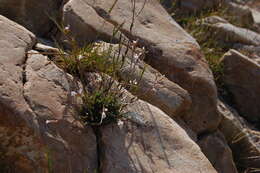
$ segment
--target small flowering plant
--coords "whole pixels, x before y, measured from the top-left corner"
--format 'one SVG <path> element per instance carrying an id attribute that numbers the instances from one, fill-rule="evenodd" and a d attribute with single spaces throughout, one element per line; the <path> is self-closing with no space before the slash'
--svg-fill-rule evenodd
<path id="1" fill-rule="evenodd" d="M 108 124 L 112 122 L 116 122 L 123 117 L 124 113 L 123 112 L 124 107 L 134 102 L 136 98 L 134 99 L 126 99 L 124 93 L 126 90 L 133 91 L 138 89 L 139 82 L 142 74 L 137 79 L 133 78 L 121 78 L 120 75 L 126 66 L 129 67 L 129 76 L 135 72 L 138 62 L 142 60 L 145 52 L 144 48 L 140 49 L 136 48 L 137 40 L 129 44 L 130 51 L 134 53 L 125 52 L 120 55 L 118 52 L 123 51 L 120 46 L 115 47 L 116 50 L 112 49 L 108 44 L 96 43 L 88 45 L 84 48 L 76 47 L 72 50 L 63 53 L 55 58 L 56 64 L 75 77 L 79 79 L 83 86 L 77 91 L 71 91 L 71 96 L 73 99 L 78 111 L 79 118 L 84 125 L 98 126 Z M 89 74 L 97 74 L 95 77 L 88 79 L 88 76 L 92 76 Z M 123 55 L 127 56 L 127 58 L 119 57 Z M 91 82 L 96 83 L 91 86 Z M 129 48 L 124 50 L 129 51 Z"/>
<path id="2" fill-rule="evenodd" d="M 131 40 L 124 41 L 120 40 L 116 50 L 111 45 L 100 42 L 93 43 L 83 47 L 78 46 L 76 40 L 70 36 L 70 28 L 68 26 L 60 30 L 64 33 L 65 42 L 69 48 L 64 51 L 64 49 L 60 47 L 60 53 L 54 59 L 54 60 L 58 66 L 78 79 L 82 85 L 81 89 L 78 91 L 71 91 L 71 96 L 75 103 L 78 112 L 79 118 L 84 125 L 98 126 L 107 124 L 113 122 L 118 122 L 126 113 L 123 111 L 126 106 L 134 102 L 138 97 L 126 98 L 125 91 L 128 90 L 132 92 L 137 90 L 145 68 L 136 79 L 131 77 L 136 71 L 136 69 L 140 61 L 144 60 L 145 48 L 138 48 L 138 40 L 131 41 Z M 99 80 L 95 79 L 97 85 L 91 86 L 90 84 L 93 79 L 88 80 L 88 74 L 98 74 Z M 128 68 L 128 77 L 124 78 L 121 75 L 125 68 Z"/>
<path id="3" fill-rule="evenodd" d="M 119 118 L 121 114 L 120 109 L 121 111 L 121 106 L 122 106 L 118 99 L 115 95 L 109 94 L 111 95 L 105 95 L 102 91 L 98 91 L 93 94 L 89 96 L 84 96 L 83 99 L 84 104 L 81 108 L 80 112 L 80 116 L 85 125 L 87 124 L 94 125 L 104 125 L 112 122 L 116 122 Z"/>

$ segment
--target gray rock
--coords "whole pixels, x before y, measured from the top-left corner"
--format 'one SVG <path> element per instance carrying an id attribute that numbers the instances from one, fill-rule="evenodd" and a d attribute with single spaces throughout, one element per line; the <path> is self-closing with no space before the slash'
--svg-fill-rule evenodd
<path id="1" fill-rule="evenodd" d="M 73 106 L 70 102 L 70 90 L 72 90 L 70 77 L 48 60 L 48 58 L 39 54 L 26 54 L 28 50 L 32 49 L 36 39 L 34 35 L 23 27 L 13 22 L 2 16 L 0 16 L 0 81 L 0 131 L 1 151 L 4 155 L 6 160 L 11 167 L 12 171 L 21 173 L 36 172 L 46 172 L 50 171 L 57 172 L 65 172 L 69 170 L 72 172 L 85 172 L 83 171 L 93 172 L 97 167 L 97 161 L 96 138 L 90 127 L 84 127 L 75 121 L 75 112 L 73 112 Z"/>
<path id="2" fill-rule="evenodd" d="M 203 23 L 204 22 L 208 24 L 224 23 L 228 23 L 228 21 L 218 16 L 208 16 L 210 17 L 205 17 L 207 18 L 203 19 Z"/>
<path id="3" fill-rule="evenodd" d="M 99 143 L 101 154 L 101 171 L 108 173 L 118 173 L 127 172 L 136 173 L 140 172 L 169 173 L 175 172 L 178 173 L 190 173 L 190 171 L 197 173 L 211 173 L 216 172 L 204 155 L 201 152 L 198 146 L 191 140 L 183 129 L 175 122 L 160 110 L 157 108 L 143 101 L 139 100 L 128 107 L 128 111 L 135 112 L 143 116 L 147 123 L 147 126 L 139 126 L 130 121 L 123 121 L 119 124 L 113 124 L 100 128 L 100 145 Z M 174 133 L 168 133 L 172 131 Z"/>
<path id="4" fill-rule="evenodd" d="M 215 23 L 217 24 L 210 25 L 217 38 L 223 41 L 231 43 L 238 43 L 250 45 L 260 45 L 260 34 L 257 33 L 248 29 L 243 28 L 235 26 L 231 24 L 225 23 Z"/>
<path id="5" fill-rule="evenodd" d="M 224 67 L 224 82 L 228 87 L 230 91 L 234 96 L 234 100 L 237 108 L 241 115 L 245 117 L 250 121 L 254 122 L 258 122 L 260 119 L 260 105 L 259 101 L 260 97 L 260 65 L 252 59 L 249 58 L 238 52 L 234 50 L 230 50 L 230 51 L 226 53 L 223 57 L 221 61 Z"/>
<path id="6" fill-rule="evenodd" d="M 179 0 L 180 7 L 184 9 L 189 11 L 190 12 L 198 12 L 202 10 L 208 9 L 219 6 L 219 5 L 225 1 L 226 0 Z"/>
<path id="7" fill-rule="evenodd" d="M 217 171 L 221 173 L 238 173 L 238 172 L 233 160 L 232 152 L 227 143 L 225 138 L 222 134 L 221 132 L 217 131 L 217 132 L 202 137 L 202 139 L 200 139 L 198 143 L 201 148 L 203 152 L 207 157 Z"/>
<path id="8" fill-rule="evenodd" d="M 240 168 L 242 172 L 246 170 L 247 171 L 252 171 L 256 170 L 260 168 L 260 159 L 259 161 L 260 149 L 259 142 L 260 134 L 259 132 L 255 132 L 249 128 L 249 126 L 245 122 L 238 114 L 235 110 L 225 104 L 221 102 L 219 102 L 218 110 L 222 117 L 223 118 L 220 124 L 219 129 L 225 137 L 229 145 L 232 150 L 234 158 L 237 164 Z"/>
<path id="9" fill-rule="evenodd" d="M 0 14 L 7 17 L 12 20 L 24 26 L 28 29 L 34 33 L 38 35 L 44 35 L 48 33 L 54 27 L 54 23 L 51 20 L 51 18 L 56 19 L 58 20 L 58 16 L 59 16 L 61 11 L 60 10 L 62 4 L 62 0 L 48 0 L 44 1 L 30 0 L 1 0 L 0 3 Z"/>
<path id="10" fill-rule="evenodd" d="M 197 42 L 189 35 L 170 17 L 157 0 L 146 1 L 145 8 L 142 8 L 144 4 L 140 0 L 136 5 L 137 13 L 141 12 L 135 19 L 134 24 L 131 30 L 132 6 L 131 1 L 127 2 L 120 0 L 116 3 L 110 14 L 109 11 L 113 5 L 113 1 L 99 0 L 94 2 L 91 0 L 71 0 L 64 6 L 64 19 L 66 26 L 70 25 L 71 29 L 71 34 L 75 36 L 77 40 L 81 40 L 82 44 L 90 40 L 101 39 L 109 42 L 111 39 L 113 28 L 122 24 L 121 32 L 130 39 L 139 39 L 138 47 L 145 46 L 148 51 L 146 61 L 154 68 L 163 74 L 165 74 L 167 78 L 176 83 L 184 89 L 188 91 L 192 98 L 192 105 L 190 110 L 184 117 L 185 121 L 194 131 L 199 132 L 216 129 L 220 119 L 216 111 L 216 102 L 217 96 L 216 87 L 213 80 L 213 77 L 203 56 L 200 52 Z M 99 33 L 97 38 L 96 33 Z"/>

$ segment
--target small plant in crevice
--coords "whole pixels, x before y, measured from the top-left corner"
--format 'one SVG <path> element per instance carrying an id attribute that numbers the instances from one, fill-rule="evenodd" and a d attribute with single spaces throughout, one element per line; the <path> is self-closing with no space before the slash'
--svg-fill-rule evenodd
<path id="1" fill-rule="evenodd" d="M 98 42 L 87 45 L 84 47 L 78 47 L 73 38 L 69 38 L 71 46 L 70 50 L 64 51 L 61 48 L 59 54 L 53 58 L 53 61 L 61 68 L 81 81 L 82 85 L 80 90 L 71 92 L 72 97 L 75 98 L 78 109 L 79 120 L 85 125 L 90 125 L 95 126 L 104 125 L 113 122 L 115 122 L 124 116 L 124 108 L 129 104 L 133 103 L 136 99 L 136 96 L 130 99 L 126 98 L 125 90 L 138 90 L 138 81 L 141 80 L 143 71 L 137 79 L 122 79 L 120 75 L 125 66 L 128 61 L 126 59 L 130 60 L 132 69 L 130 73 L 135 71 L 135 67 L 145 51 L 143 49 L 137 53 L 137 47 L 138 41 L 129 41 L 128 45 L 124 45 L 120 42 L 117 47 L 110 46 L 106 47 L 101 43 Z M 91 80 L 87 79 L 92 76 Z M 67 31 L 63 33 L 67 35 Z"/>
<path id="2" fill-rule="evenodd" d="M 52 19 L 61 33 L 64 40 L 61 47 L 59 45 L 59 53 L 51 58 L 56 64 L 59 67 L 79 80 L 82 85 L 78 91 L 71 91 L 72 101 L 73 99 L 79 116 L 78 119 L 85 125 L 97 126 L 106 124 L 117 121 L 118 119 L 123 118 L 126 113 L 124 109 L 126 106 L 136 101 L 137 97 L 130 98 L 126 96 L 126 90 L 131 91 L 136 91 L 139 87 L 139 83 L 146 68 L 143 68 L 140 74 L 135 79 L 121 76 L 126 64 L 130 62 L 131 69 L 129 73 L 138 73 L 135 72 L 138 61 L 142 60 L 146 50 L 138 51 L 138 40 L 127 39 L 124 35 L 120 33 L 121 28 L 125 23 L 115 25 L 110 42 L 114 43 L 114 38 L 116 38 L 118 46 L 116 48 L 111 45 L 111 46 L 104 48 L 100 42 L 93 43 L 83 46 L 78 44 L 72 33 L 70 33 L 70 26 L 65 26 L 56 22 L 54 19 Z M 129 28 L 129 32 L 132 33 L 136 17 L 140 14 L 146 4 L 146 0 L 142 3 L 142 8 L 137 10 L 137 4 L 136 0 L 131 0 L 132 9 L 131 10 L 133 14 L 131 19 L 131 23 Z M 116 5 L 118 1 L 114 0 L 111 7 L 106 12 L 110 14 L 113 9 Z M 92 77 L 92 80 L 87 79 Z"/>

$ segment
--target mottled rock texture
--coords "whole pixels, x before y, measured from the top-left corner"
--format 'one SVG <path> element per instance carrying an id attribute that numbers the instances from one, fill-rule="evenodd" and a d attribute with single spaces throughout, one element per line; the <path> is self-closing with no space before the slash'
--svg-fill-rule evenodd
<path id="1" fill-rule="evenodd" d="M 229 52 L 224 55 L 222 61 L 224 68 L 224 80 L 225 84 L 229 87 L 230 92 L 234 95 L 234 101 L 236 104 L 236 108 L 240 111 L 241 115 L 245 117 L 250 121 L 256 122 L 259 121 L 260 115 L 260 106 L 259 102 L 260 96 L 260 65 L 255 61 L 234 50 L 230 50 Z"/>
<path id="2" fill-rule="evenodd" d="M 73 172 L 83 172 L 84 170 L 92 172 L 97 168 L 97 163 L 96 138 L 91 128 L 88 127 L 84 128 L 77 124 L 73 124 L 74 114 L 69 98 L 71 86 L 69 81 L 73 81 L 68 75 L 58 68 L 44 56 L 35 54 L 36 52 L 32 51 L 28 54 L 25 52 L 31 49 L 35 42 L 35 36 L 24 28 L 0 15 L 0 43 L 1 47 L 0 50 L 0 97 L 1 123 L 0 127 L 1 131 L 1 147 L 4 153 L 6 153 L 7 157 L 13 164 L 13 169 L 23 172 L 48 171 L 48 162 L 52 162 L 52 170 L 55 172 L 65 172 L 73 167 Z"/>
<path id="3" fill-rule="evenodd" d="M 216 108 L 216 101 L 217 95 L 215 86 L 212 75 L 204 58 L 199 49 L 197 42 L 190 36 L 173 20 L 156 0 L 146 1 L 136 1 L 135 13 L 138 14 L 132 23 L 132 18 L 133 4 L 129 1 L 127 2 L 120 0 L 113 6 L 113 1 L 100 0 L 96 1 L 86 0 L 71 0 L 65 5 L 63 14 L 65 25 L 71 26 L 71 33 L 79 41 L 83 44 L 81 40 L 88 41 L 99 39 L 107 41 L 111 39 L 114 28 L 122 24 L 120 32 L 129 39 L 139 40 L 139 46 L 144 46 L 148 51 L 146 61 L 153 67 L 163 74 L 169 79 L 177 84 L 189 92 L 192 99 L 191 109 L 183 116 L 184 121 L 197 133 L 216 129 L 220 118 L 217 113 Z"/>

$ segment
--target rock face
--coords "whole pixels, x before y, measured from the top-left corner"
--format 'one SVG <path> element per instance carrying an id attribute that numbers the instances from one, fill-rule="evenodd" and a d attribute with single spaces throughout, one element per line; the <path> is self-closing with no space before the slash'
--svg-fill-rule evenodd
<path id="1" fill-rule="evenodd" d="M 259 121 L 260 115 L 260 106 L 259 102 L 260 96 L 260 65 L 252 59 L 249 58 L 234 50 L 230 50 L 229 52 L 224 55 L 222 61 L 224 68 L 224 81 L 226 85 L 227 85 L 234 96 L 234 100 L 236 104 L 237 109 L 239 110 L 241 114 L 249 120 L 255 122 Z"/>
<path id="2" fill-rule="evenodd" d="M 200 139 L 199 144 L 202 149 L 203 153 L 204 153 L 208 156 L 207 157 L 213 165 L 216 170 L 221 173 L 237 173 L 237 170 L 233 160 L 232 152 L 227 143 L 225 138 L 222 134 L 221 132 L 215 132 L 215 133 L 202 137 L 202 139 Z M 212 150 L 214 151 L 216 152 L 212 152 Z"/>
<path id="3" fill-rule="evenodd" d="M 141 172 L 170 173 L 174 172 L 179 173 L 188 173 L 192 170 L 193 172 L 210 173 L 216 172 L 205 157 L 200 152 L 200 150 L 196 144 L 191 140 L 183 129 L 159 109 L 143 101 L 139 101 L 128 107 L 128 111 L 133 111 L 143 117 L 145 124 L 137 124 L 133 122 L 125 122 L 119 125 L 111 125 L 103 127 L 100 130 L 101 163 L 101 172 L 114 173 L 129 172 L 134 173 Z M 188 146 L 184 148 L 180 146 Z"/>
<path id="4" fill-rule="evenodd" d="M 12 0 L 1 0 L 0 3 L 0 15 L 1 15 L 5 16 L 14 21 L 24 26 L 28 29 L 34 33 L 38 35 L 43 35 L 50 31 L 54 25 L 52 21 L 51 22 L 51 18 L 58 19 L 59 10 L 62 4 L 62 0 L 48 0 L 44 1 L 30 0 L 18 0 L 20 1 Z"/>
<path id="5" fill-rule="evenodd" d="M 259 132 L 250 129 L 246 123 L 241 119 L 236 111 L 222 102 L 219 102 L 218 108 L 219 112 L 223 118 L 220 124 L 219 129 L 224 135 L 227 141 L 233 152 L 234 158 L 241 172 L 247 171 L 252 172 L 259 169 L 260 167 L 260 160 L 258 159 L 260 154 L 260 147 L 259 142 L 260 136 Z"/>
<path id="6" fill-rule="evenodd" d="M 0 107 L 1 123 L 0 127 L 1 131 L 1 148 L 10 162 L 12 163 L 14 171 L 25 172 L 33 172 L 37 171 L 44 172 L 50 169 L 48 163 L 52 163 L 51 171 L 58 172 L 65 172 L 73 166 L 75 172 L 82 172 L 85 170 L 92 173 L 97 167 L 97 160 L 95 136 L 91 128 L 86 128 L 72 123 L 74 118 L 69 99 L 69 91 L 71 87 L 65 73 L 59 69 L 45 57 L 41 55 L 30 55 L 26 56 L 26 51 L 30 50 L 35 42 L 35 36 L 24 28 L 0 15 L 0 34 L 1 38 L 0 59 Z"/>
<path id="7" fill-rule="evenodd" d="M 13 163 L 13 171 L 25 172 L 46 172 L 50 171 L 57 172 L 94 172 L 100 169 L 104 172 L 119 172 L 123 171 L 130 172 L 150 171 L 159 172 L 188 172 L 192 169 L 196 172 L 216 172 L 207 159 L 200 150 L 197 144 L 193 142 L 182 128 L 162 111 L 155 107 L 142 101 L 128 107 L 128 109 L 139 114 L 143 117 L 145 124 L 135 124 L 135 122 L 125 122 L 122 127 L 115 125 L 106 126 L 99 129 L 101 136 L 95 134 L 89 126 L 85 127 L 78 122 L 74 111 L 74 107 L 70 93 L 78 89 L 78 85 L 74 78 L 67 74 L 55 65 L 46 57 L 31 49 L 35 44 L 35 36 L 24 28 L 11 21 L 6 18 L 1 16 L 0 37 L 1 35 L 0 64 L 1 75 L 0 82 L 0 112 L 1 148 L 6 156 L 6 161 Z M 101 143 L 103 147 L 101 149 L 104 153 L 98 156 Z M 37 49 L 46 49 L 46 46 L 39 46 L 38 44 Z M 9 135 L 18 140 L 15 143 Z M 118 128 L 118 131 L 110 132 L 114 128 Z M 132 135 L 138 135 L 132 140 Z M 123 160 L 114 160 L 111 158 L 117 158 Z M 47 50 L 55 50 L 48 47 Z M 143 136 L 146 140 L 142 141 Z M 100 161 L 100 167 L 97 166 Z M 129 151 L 128 155 L 125 151 Z"/>
<path id="8" fill-rule="evenodd" d="M 31 172 L 61 172 L 80 173 L 84 172 L 119 173 L 151 173 L 217 173 L 256 172 L 260 167 L 260 134 L 256 126 L 260 121 L 260 60 L 259 9 L 253 4 L 240 3 L 234 0 L 164 0 L 166 6 L 176 2 L 180 11 L 192 14 L 211 8 L 219 7 L 222 2 L 229 6 L 228 15 L 235 17 L 233 21 L 216 16 L 206 18 L 203 23 L 211 28 L 212 34 L 217 32 L 217 39 L 225 44 L 223 50 L 230 45 L 246 55 L 231 49 L 221 60 L 224 68 L 224 80 L 235 99 L 235 106 L 240 115 L 246 118 L 248 122 L 239 116 L 235 110 L 218 100 L 217 90 L 212 73 L 202 53 L 197 41 L 182 29 L 163 8 L 157 0 L 57 0 L 47 0 L 43 2 L 32 0 L 0 0 L 0 172 L 26 173 Z M 126 61 L 116 79 L 121 80 L 136 79 L 143 75 L 139 82 L 140 88 L 130 94 L 125 90 L 124 96 L 136 96 L 140 99 L 127 107 L 128 116 L 124 116 L 118 122 L 100 126 L 83 125 L 78 116 L 78 106 L 73 95 L 83 89 L 77 75 L 73 76 L 66 73 L 52 62 L 55 55 L 70 54 L 69 39 L 60 32 L 55 33 L 56 29 L 51 17 L 57 17 L 57 23 L 61 23 L 61 17 L 64 25 L 64 33 L 75 38 L 80 47 L 90 43 L 101 43 L 108 47 L 122 47 L 120 58 Z M 93 78 L 84 82 L 87 88 L 95 87 L 95 78 L 99 73 L 86 73 L 82 76 Z M 49 38 L 54 38 L 65 47 L 64 53 L 55 47 Z M 211 49 L 218 54 L 218 48 Z M 135 72 L 131 72 L 134 63 Z M 241 28 L 247 26 L 252 30 Z M 230 24 L 235 21 L 240 23 Z"/>
<path id="9" fill-rule="evenodd" d="M 250 45 L 254 45 L 256 46 L 260 45 L 260 35 L 257 33 L 248 29 L 238 27 L 228 23 L 215 23 L 217 24 L 209 25 L 216 34 L 217 38 L 225 42 L 234 43 L 238 43 Z"/>
<path id="10" fill-rule="evenodd" d="M 222 2 L 226 1 L 227 0 L 179 0 L 178 2 L 180 6 L 180 8 L 182 8 L 189 11 L 190 12 L 197 12 L 203 9 L 207 9 L 212 8 L 217 6 Z"/>
<path id="11" fill-rule="evenodd" d="M 97 38 L 103 40 L 110 40 L 113 32 L 113 28 L 123 24 L 120 30 L 126 37 L 130 39 L 139 40 L 139 46 L 145 46 L 148 51 L 146 61 L 172 81 L 173 81 L 190 93 L 192 100 L 191 110 L 182 117 L 188 125 L 195 131 L 199 133 L 208 130 L 215 130 L 220 119 L 216 111 L 216 101 L 217 95 L 215 86 L 212 75 L 202 55 L 199 50 L 199 47 L 195 40 L 191 37 L 172 19 L 156 0 L 146 1 L 136 1 L 136 13 L 140 14 L 135 18 L 133 27 L 131 27 L 132 9 L 133 7 L 131 3 L 120 0 L 113 6 L 113 1 L 99 0 L 94 2 L 90 0 L 71 0 L 64 6 L 64 20 L 66 25 L 70 25 L 71 29 L 71 34 L 75 36 L 79 41 L 83 38 L 90 38 L 90 40 Z M 95 20 L 91 20 L 91 16 L 95 16 Z M 97 36 L 93 38 L 96 33 L 101 33 Z M 145 2 L 145 8 L 142 8 Z"/>

